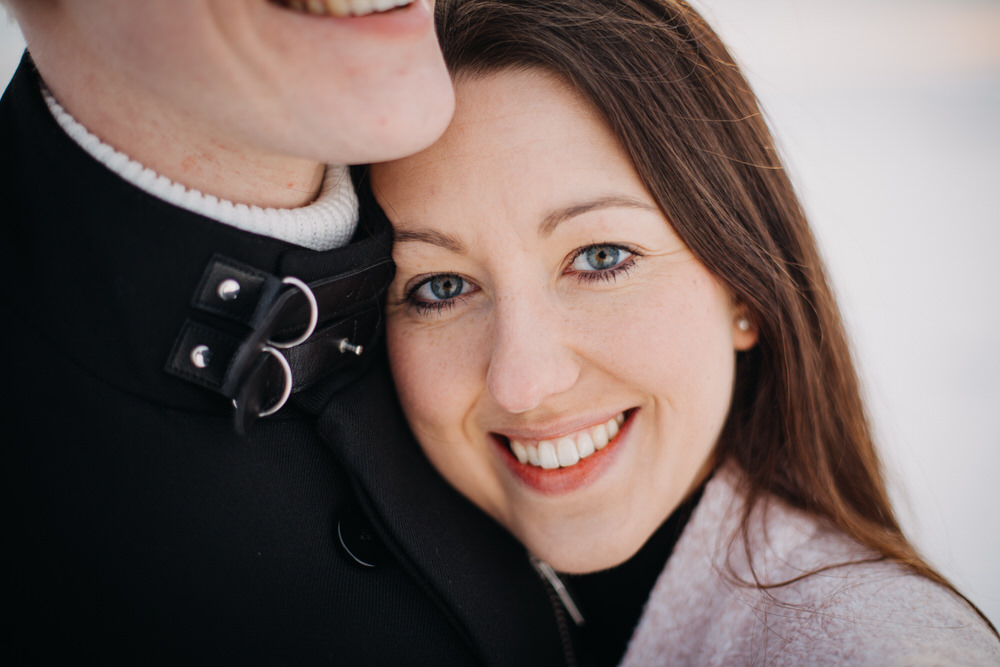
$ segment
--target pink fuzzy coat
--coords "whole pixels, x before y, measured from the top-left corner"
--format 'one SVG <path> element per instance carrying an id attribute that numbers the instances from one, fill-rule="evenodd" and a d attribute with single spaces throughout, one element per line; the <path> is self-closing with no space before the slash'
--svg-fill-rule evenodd
<path id="1" fill-rule="evenodd" d="M 656 585 L 623 660 L 623 667 L 755 665 L 796 665 L 907 666 L 976 665 L 1000 666 L 1000 641 L 965 602 L 944 588 L 889 561 L 864 562 L 836 567 L 784 586 L 763 590 L 739 582 L 753 581 L 749 563 L 751 559 L 761 582 L 782 582 L 824 566 L 872 558 L 871 553 L 844 534 L 775 499 L 755 509 L 750 522 L 750 558 L 736 534 L 743 505 L 739 473 L 730 467 L 722 469 L 708 484 L 702 498 Z"/>

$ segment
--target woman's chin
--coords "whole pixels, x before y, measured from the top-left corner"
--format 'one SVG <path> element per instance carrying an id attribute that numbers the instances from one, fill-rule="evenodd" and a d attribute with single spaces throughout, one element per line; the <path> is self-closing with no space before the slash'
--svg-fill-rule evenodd
<path id="1" fill-rule="evenodd" d="M 551 566 L 559 572 L 569 574 L 585 574 L 608 569 L 621 564 L 630 559 L 641 547 L 649 536 L 638 536 L 634 539 L 624 540 L 613 531 L 605 534 L 589 535 L 587 537 L 561 540 L 539 539 L 527 536 L 517 536 L 533 555 Z"/>

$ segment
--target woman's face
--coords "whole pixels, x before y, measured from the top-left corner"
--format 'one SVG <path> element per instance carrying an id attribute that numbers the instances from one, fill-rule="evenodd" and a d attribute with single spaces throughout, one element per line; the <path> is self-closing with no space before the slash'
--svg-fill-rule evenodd
<path id="1" fill-rule="evenodd" d="M 399 270 L 390 290 L 387 329 L 390 357 L 403 408 L 426 455 L 451 484 L 511 531 L 533 553 L 564 572 L 586 572 L 613 566 L 631 556 L 706 474 L 709 457 L 726 416 L 732 391 L 735 351 L 753 346 L 756 334 L 736 327 L 737 313 L 726 290 L 688 250 L 655 205 L 619 144 L 590 107 L 560 80 L 540 72 L 506 72 L 459 83 L 457 115 L 443 138 L 422 154 L 373 168 L 373 186 L 397 233 L 393 255 Z"/>

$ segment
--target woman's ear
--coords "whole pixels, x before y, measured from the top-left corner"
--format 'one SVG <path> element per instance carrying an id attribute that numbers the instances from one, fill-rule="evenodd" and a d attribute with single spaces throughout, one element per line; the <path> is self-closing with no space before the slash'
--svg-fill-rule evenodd
<path id="1" fill-rule="evenodd" d="M 758 329 L 746 305 L 742 303 L 737 303 L 733 310 L 733 337 L 734 349 L 737 351 L 745 351 L 750 349 L 756 345 L 758 338 Z"/>

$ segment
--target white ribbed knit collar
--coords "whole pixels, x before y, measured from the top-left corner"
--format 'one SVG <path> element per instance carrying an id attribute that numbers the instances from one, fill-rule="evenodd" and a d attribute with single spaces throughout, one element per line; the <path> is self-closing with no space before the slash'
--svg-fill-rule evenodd
<path id="1" fill-rule="evenodd" d="M 305 206 L 293 209 L 264 208 L 233 203 L 178 184 L 146 167 L 106 144 L 80 124 L 56 101 L 44 84 L 42 90 L 46 102 L 56 121 L 70 137 L 94 158 L 134 186 L 171 204 L 245 231 L 281 240 L 315 250 L 327 250 L 346 245 L 354 234 L 358 215 L 358 201 L 346 166 L 327 166 L 322 187 L 316 200 Z"/>

